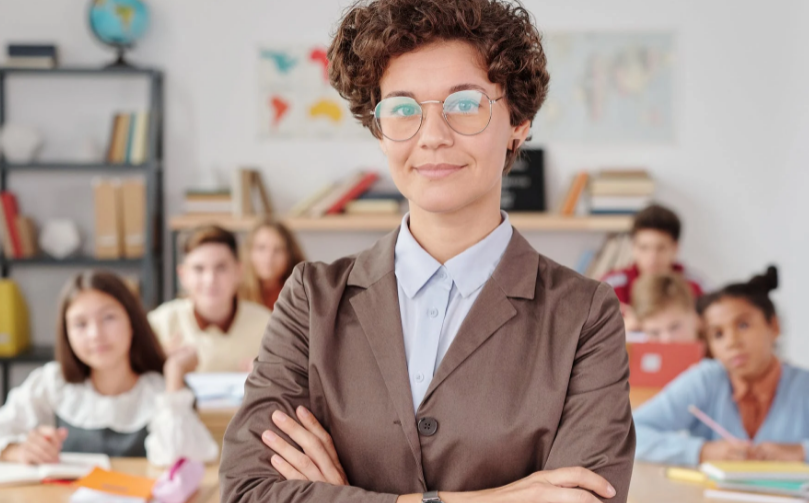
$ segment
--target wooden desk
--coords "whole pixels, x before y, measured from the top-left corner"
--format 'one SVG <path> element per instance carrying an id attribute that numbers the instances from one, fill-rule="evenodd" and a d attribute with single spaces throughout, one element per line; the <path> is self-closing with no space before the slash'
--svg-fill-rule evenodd
<path id="1" fill-rule="evenodd" d="M 198 410 L 199 417 L 219 446 L 221 452 L 224 434 L 229 423 L 239 408 L 229 408 L 231 409 Z"/>
<path id="2" fill-rule="evenodd" d="M 29 503 L 36 502 L 59 503 L 67 503 L 75 489 L 71 486 L 46 484 L 48 485 L 33 485 L 13 487 L 7 487 L 0 489 L 2 503 Z M 186 503 L 220 503 L 218 472 L 218 464 L 207 465 L 201 489 Z M 112 463 L 112 469 L 118 471 L 135 475 L 157 478 L 165 469 L 150 466 L 144 458 L 113 458 Z"/>
<path id="3" fill-rule="evenodd" d="M 652 388 L 636 387 L 630 389 L 630 398 L 631 408 L 634 410 L 653 397 L 662 389 L 658 388 Z"/>

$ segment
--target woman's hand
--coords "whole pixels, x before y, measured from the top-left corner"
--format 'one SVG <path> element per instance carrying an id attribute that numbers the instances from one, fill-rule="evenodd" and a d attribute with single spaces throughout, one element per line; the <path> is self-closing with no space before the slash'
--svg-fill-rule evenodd
<path id="1" fill-rule="evenodd" d="M 752 459 L 771 461 L 788 461 L 803 462 L 806 457 L 806 452 L 801 444 L 782 444 L 767 442 L 756 445 L 752 449 Z"/>
<path id="2" fill-rule="evenodd" d="M 300 424 L 279 410 L 272 414 L 272 422 L 304 450 L 302 452 L 268 429 L 262 435 L 262 441 L 276 453 L 271 459 L 273 467 L 288 480 L 303 480 L 325 482 L 335 485 L 348 485 L 347 477 L 340 463 L 331 437 L 312 414 L 302 405 L 295 411 Z"/>
<path id="3" fill-rule="evenodd" d="M 166 383 L 166 392 L 172 392 L 180 390 L 185 387 L 184 380 L 184 376 L 189 372 L 193 371 L 198 366 L 198 358 L 196 349 L 191 346 L 183 346 L 172 351 L 168 354 L 164 367 L 164 376 Z"/>
<path id="4" fill-rule="evenodd" d="M 37 465 L 37 464 L 58 463 L 63 442 L 67 438 L 68 432 L 65 428 L 55 428 L 48 426 L 41 426 L 29 432 L 25 441 L 19 444 L 11 445 L 4 449 L 0 458 L 5 461 Z"/>
<path id="5" fill-rule="evenodd" d="M 706 442 L 703 446 L 700 453 L 700 462 L 713 461 L 739 461 L 751 458 L 751 448 L 749 443 L 739 441 L 733 442 L 724 440 Z"/>

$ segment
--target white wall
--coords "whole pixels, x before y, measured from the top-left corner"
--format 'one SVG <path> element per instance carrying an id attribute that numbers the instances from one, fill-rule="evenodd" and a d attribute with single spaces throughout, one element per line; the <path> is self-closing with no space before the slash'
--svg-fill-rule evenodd
<path id="1" fill-rule="evenodd" d="M 524 0 L 542 29 L 673 30 L 678 34 L 676 105 L 677 141 L 669 146 L 627 146 L 547 145 L 551 206 L 558 200 L 570 175 L 578 169 L 617 165 L 647 165 L 659 182 L 659 200 L 676 208 L 684 219 L 683 258 L 716 285 L 735 279 L 743 279 L 772 261 L 781 266 L 784 287 L 776 297 L 785 319 L 785 347 L 791 360 L 809 365 L 809 340 L 803 327 L 804 285 L 809 279 L 807 232 L 801 218 L 809 209 L 805 193 L 809 180 L 804 164 L 809 161 L 808 64 L 809 8 L 802 0 L 763 2 L 714 1 L 574 0 Z M 259 141 L 256 130 L 256 48 L 260 43 L 283 44 L 325 42 L 346 1 L 314 0 L 293 2 L 245 0 L 236 3 L 211 0 L 151 0 L 152 24 L 150 33 L 132 53 L 132 60 L 166 70 L 166 213 L 179 213 L 183 189 L 207 173 L 246 164 L 259 165 L 281 212 L 328 180 L 361 166 L 386 166 L 374 140 L 334 141 L 294 140 Z M 49 140 L 44 156 L 62 158 L 75 154 L 86 137 L 104 145 L 112 112 L 118 107 L 134 108 L 144 99 L 145 86 L 115 79 L 104 82 L 73 78 L 55 81 L 16 77 L 9 83 L 11 120 L 37 124 Z M 86 27 L 87 0 L 0 0 L 0 48 L 10 41 L 56 41 L 64 64 L 99 64 L 112 58 L 108 50 L 96 43 Z M 88 235 L 93 221 L 87 178 L 57 176 L 46 197 L 39 196 L 38 176 L 14 175 L 11 186 L 19 193 L 24 211 L 40 219 L 58 212 L 77 217 Z M 31 270 L 14 273 L 24 284 L 35 313 L 35 340 L 43 342 L 53 339 L 52 291 L 67 275 L 63 270 Z M 306 234 L 302 239 L 309 258 L 329 260 L 370 245 L 380 234 Z M 528 238 L 542 252 L 563 263 L 573 265 L 583 247 L 598 244 L 598 235 L 532 233 Z"/>

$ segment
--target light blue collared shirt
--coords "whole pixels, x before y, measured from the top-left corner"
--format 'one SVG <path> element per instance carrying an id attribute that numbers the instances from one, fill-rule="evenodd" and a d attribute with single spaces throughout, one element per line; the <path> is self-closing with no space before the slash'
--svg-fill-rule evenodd
<path id="1" fill-rule="evenodd" d="M 425 251 L 409 232 L 409 214 L 404 216 L 395 247 L 395 271 L 410 384 L 415 412 L 425 396 L 435 371 L 443 358 L 486 281 L 491 277 L 511 239 L 513 232 L 507 213 L 501 212 L 503 219 L 500 225 L 481 241 L 449 260 L 443 265 Z"/>

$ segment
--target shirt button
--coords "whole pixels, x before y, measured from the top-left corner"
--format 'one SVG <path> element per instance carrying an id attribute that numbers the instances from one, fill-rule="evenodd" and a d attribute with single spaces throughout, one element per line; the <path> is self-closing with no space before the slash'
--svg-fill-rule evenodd
<path id="1" fill-rule="evenodd" d="M 418 421 L 418 429 L 419 433 L 425 436 L 431 436 L 435 434 L 438 428 L 438 423 L 436 419 L 428 417 L 424 417 Z"/>
<path id="2" fill-rule="evenodd" d="M 429 316 L 432 318 L 436 318 L 438 315 L 438 309 L 434 308 L 431 308 L 429 312 Z"/>
<path id="3" fill-rule="evenodd" d="M 418 383 L 422 383 L 424 380 L 424 374 L 422 373 L 417 373 L 415 377 L 416 382 Z"/>
<path id="4" fill-rule="evenodd" d="M 442 270 L 439 274 L 439 278 L 442 279 L 442 280 L 447 278 L 447 274 L 443 271 Z"/>

